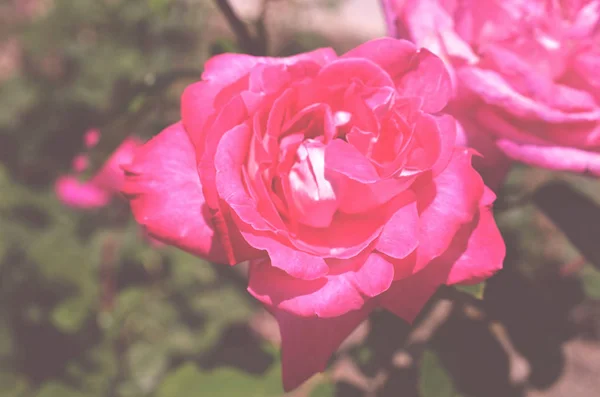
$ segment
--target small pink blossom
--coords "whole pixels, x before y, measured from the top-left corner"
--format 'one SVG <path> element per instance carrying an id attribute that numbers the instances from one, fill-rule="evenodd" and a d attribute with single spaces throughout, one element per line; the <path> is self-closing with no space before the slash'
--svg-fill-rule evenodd
<path id="1" fill-rule="evenodd" d="M 81 173 L 87 169 L 89 165 L 89 159 L 87 155 L 85 154 L 81 154 L 76 156 L 73 160 L 72 165 L 73 170 L 78 174 Z"/>
<path id="2" fill-rule="evenodd" d="M 124 141 L 121 144 L 109 158 L 95 175 L 86 181 L 82 181 L 81 173 L 88 168 L 88 153 L 77 155 L 73 161 L 73 172 L 58 179 L 55 185 L 55 190 L 58 197 L 64 204 L 72 207 L 84 209 L 98 208 L 108 205 L 114 195 L 119 193 L 124 183 L 124 173 L 121 167 L 131 162 L 135 149 L 141 145 L 141 141 L 137 138 L 133 137 L 129 137 Z M 86 134 L 84 141 L 88 144 L 88 134 Z"/>
<path id="3" fill-rule="evenodd" d="M 90 149 L 94 147 L 98 144 L 101 135 L 99 130 L 97 129 L 90 129 L 84 134 L 84 138 L 85 148 Z"/>

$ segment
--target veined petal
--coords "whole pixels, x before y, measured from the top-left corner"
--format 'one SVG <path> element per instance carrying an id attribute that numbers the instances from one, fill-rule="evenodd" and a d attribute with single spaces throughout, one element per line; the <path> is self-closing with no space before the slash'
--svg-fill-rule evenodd
<path id="1" fill-rule="evenodd" d="M 130 200 L 132 210 L 138 222 L 143 225 L 152 237 L 169 244 L 175 245 L 185 250 L 215 262 L 224 263 L 228 262 L 220 241 L 216 238 L 214 229 L 196 169 L 196 161 L 194 149 L 180 122 L 169 127 L 140 148 L 131 164 L 125 166 L 126 180 L 123 191 Z"/>

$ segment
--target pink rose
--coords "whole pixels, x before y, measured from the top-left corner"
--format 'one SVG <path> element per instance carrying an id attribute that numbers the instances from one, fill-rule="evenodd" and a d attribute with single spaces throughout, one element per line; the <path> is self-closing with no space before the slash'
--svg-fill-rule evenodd
<path id="1" fill-rule="evenodd" d="M 569 1 L 517 0 L 461 1 L 453 0 L 382 0 L 389 24 L 389 33 L 396 37 L 407 37 L 443 58 L 451 70 L 457 90 L 457 102 L 453 108 L 467 110 L 469 115 L 459 115 L 459 119 L 471 118 L 476 127 L 466 130 L 467 141 L 485 155 L 498 156 L 500 152 L 511 159 L 546 168 L 600 174 L 600 16 L 600 0 L 573 0 Z"/>
<path id="2" fill-rule="evenodd" d="M 440 59 L 406 41 L 382 38 L 362 45 L 340 57 L 327 48 L 287 58 L 267 58 L 236 54 L 222 54 L 207 61 L 201 81 L 187 87 L 182 98 L 182 122 L 172 125 L 138 150 L 132 164 L 126 167 L 127 179 L 124 189 L 137 219 L 156 238 L 216 262 L 233 264 L 250 259 L 249 290 L 277 318 L 282 336 L 283 381 L 287 391 L 322 369 L 341 342 L 375 307 L 384 307 L 410 322 L 441 284 L 477 283 L 501 268 L 505 248 L 490 211 L 494 196 L 471 165 L 472 150 L 455 146 L 455 122 L 450 116 L 438 114 L 451 94 L 449 77 Z"/>
<path id="3" fill-rule="evenodd" d="M 141 141 L 133 136 L 124 140 L 121 144 L 92 178 L 86 181 L 82 181 L 81 174 L 87 169 L 89 160 L 87 152 L 76 156 L 73 161 L 73 170 L 70 174 L 59 177 L 55 184 L 55 191 L 60 201 L 69 206 L 84 209 L 98 208 L 108 205 L 114 195 L 119 193 L 123 186 L 125 178 L 122 166 L 132 161 L 133 155 L 136 148 L 141 145 Z M 99 131 L 90 129 L 84 136 L 84 141 L 87 148 L 95 146 L 99 139 Z"/>
<path id="4" fill-rule="evenodd" d="M 97 129 L 88 129 L 84 135 L 84 142 L 86 149 L 90 149 L 96 146 L 98 143 L 100 139 L 100 131 Z"/>

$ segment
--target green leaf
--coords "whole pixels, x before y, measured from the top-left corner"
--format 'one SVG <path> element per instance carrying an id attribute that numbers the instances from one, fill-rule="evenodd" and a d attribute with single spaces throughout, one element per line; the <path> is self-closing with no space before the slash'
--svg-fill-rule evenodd
<path id="1" fill-rule="evenodd" d="M 171 0 L 148 0 L 150 9 L 156 13 L 159 14 L 164 14 L 168 11 L 168 7 L 170 3 Z"/>
<path id="2" fill-rule="evenodd" d="M 8 312 L 2 307 L 0 307 L 0 361 L 10 357 L 13 353 L 15 348 L 16 347 L 14 343 L 9 321 Z M 3 382 L 0 382 L 0 386 L 1 386 Z"/>
<path id="3" fill-rule="evenodd" d="M 35 397 L 83 397 L 85 396 L 81 393 L 61 383 L 55 382 L 47 382 L 41 387 L 35 395 Z"/>
<path id="4" fill-rule="evenodd" d="M 203 389 L 201 374 L 195 364 L 191 363 L 186 363 L 181 366 L 167 375 L 159 387 L 155 397 L 170 397 L 174 396 L 181 397 L 195 397 L 199 395 L 199 391 Z"/>
<path id="5" fill-rule="evenodd" d="M 29 386 L 25 378 L 19 375 L 14 373 L 4 372 L 0 372 L 0 395 L 4 397 L 23 397 L 29 394 L 28 391 Z"/>
<path id="6" fill-rule="evenodd" d="M 581 281 L 584 292 L 587 297 L 591 299 L 600 299 L 600 272 L 591 265 L 587 264 L 580 272 Z"/>
<path id="7" fill-rule="evenodd" d="M 62 331 L 68 333 L 73 333 L 79 330 L 84 323 L 91 309 L 91 302 L 83 296 L 76 296 L 65 300 L 55 307 L 54 308 L 51 313 L 51 319 L 53 324 Z"/>
<path id="8" fill-rule="evenodd" d="M 455 288 L 460 291 L 468 294 L 479 300 L 483 299 L 483 297 L 485 289 L 485 282 L 484 282 L 472 285 L 455 285 Z"/>
<path id="9" fill-rule="evenodd" d="M 282 395 L 280 363 L 277 359 L 263 376 L 254 376 L 232 368 L 221 368 L 208 372 L 202 372 L 192 363 L 185 363 L 167 376 L 159 387 L 156 397 L 195 397 L 201 395 L 205 395 L 213 397 L 278 397 Z"/>
<path id="10" fill-rule="evenodd" d="M 335 385 L 332 383 L 328 382 L 324 382 L 319 384 L 311 390 L 310 397 L 331 397 L 335 396 Z"/>
<path id="11" fill-rule="evenodd" d="M 168 362 L 167 351 L 162 345 L 143 342 L 138 342 L 131 347 L 127 352 L 127 363 L 134 381 L 143 393 L 147 393 L 153 390 L 156 385 L 167 368 Z"/>
<path id="12" fill-rule="evenodd" d="M 452 381 L 452 380 L 439 360 L 438 356 L 432 350 L 426 350 L 422 358 L 420 367 L 419 388 L 421 397 L 461 397 L 461 394 L 457 392 Z"/>
<path id="13" fill-rule="evenodd" d="M 206 285 L 216 282 L 217 276 L 211 264 L 181 250 L 173 248 L 175 249 L 169 249 L 167 253 L 172 262 L 172 281 L 175 287 L 179 288 L 190 287 L 196 287 L 199 285 Z"/>
<path id="14" fill-rule="evenodd" d="M 217 290 L 206 292 L 198 296 L 191 302 L 195 310 L 202 312 L 216 321 L 221 321 L 228 324 L 245 321 L 249 318 L 252 313 L 252 307 L 250 302 L 245 294 L 241 293 L 239 289 L 234 287 L 223 287 Z"/>

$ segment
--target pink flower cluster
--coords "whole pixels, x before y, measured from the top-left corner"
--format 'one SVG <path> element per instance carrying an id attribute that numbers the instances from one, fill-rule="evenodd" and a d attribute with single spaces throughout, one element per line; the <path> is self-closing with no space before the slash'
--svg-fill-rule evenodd
<path id="1" fill-rule="evenodd" d="M 181 107 L 182 120 L 166 129 L 137 150 L 133 161 L 125 166 L 126 178 L 123 188 L 135 216 L 152 237 L 218 263 L 231 264 L 250 260 L 248 291 L 278 319 L 282 338 L 283 383 L 289 391 L 326 366 L 327 360 L 345 338 L 374 309 L 381 307 L 411 322 L 436 289 L 443 284 L 478 283 L 501 268 L 506 250 L 490 210 L 495 196 L 470 163 L 475 151 L 457 144 L 455 119 L 442 111 L 453 94 L 451 79 L 441 58 L 406 41 L 388 38 L 368 42 L 339 57 L 329 47 L 287 58 L 256 57 L 238 54 L 222 54 L 207 61 L 201 80 L 184 90 Z"/>
<path id="2" fill-rule="evenodd" d="M 391 36 L 410 39 L 419 46 L 426 47 L 444 60 L 453 77 L 454 93 L 451 110 L 463 124 L 465 142 L 485 155 L 480 170 L 495 186 L 502 180 L 507 158 L 540 167 L 600 175 L 600 36 L 600 0 L 569 0 L 565 1 L 531 0 L 382 0 Z"/>
<path id="3" fill-rule="evenodd" d="M 141 146 L 141 141 L 133 136 L 124 140 L 95 175 L 86 181 L 82 181 L 82 174 L 87 170 L 89 163 L 89 156 L 87 152 L 77 155 L 73 160 L 71 173 L 58 178 L 55 184 L 55 190 L 58 197 L 64 204 L 75 208 L 88 209 L 104 207 L 110 203 L 114 195 L 120 194 L 125 178 L 124 172 L 121 167 L 133 160 L 135 149 Z M 84 143 L 87 151 L 96 146 L 100 139 L 100 132 L 95 129 L 89 129 L 84 136 Z"/>

